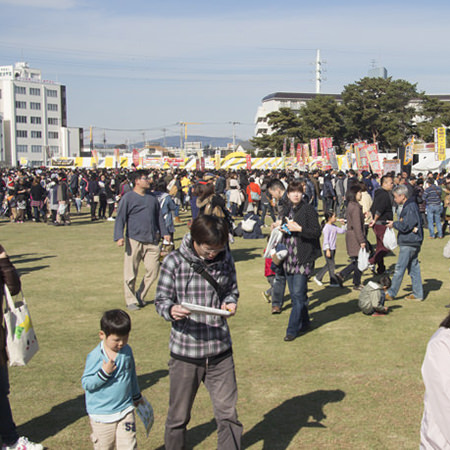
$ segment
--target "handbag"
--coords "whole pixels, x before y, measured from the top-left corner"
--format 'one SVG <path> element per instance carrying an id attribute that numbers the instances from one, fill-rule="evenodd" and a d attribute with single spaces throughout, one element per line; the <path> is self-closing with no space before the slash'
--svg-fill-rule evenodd
<path id="1" fill-rule="evenodd" d="M 365 248 L 361 248 L 359 251 L 358 258 L 358 267 L 359 271 L 364 272 L 369 266 L 369 253 Z"/>
<path id="2" fill-rule="evenodd" d="M 32 323 L 28 307 L 22 292 L 22 302 L 15 304 L 7 287 L 5 284 L 4 289 L 6 300 L 6 305 L 4 316 L 7 332 L 6 343 L 10 366 L 25 366 L 37 352 L 39 347 Z"/>

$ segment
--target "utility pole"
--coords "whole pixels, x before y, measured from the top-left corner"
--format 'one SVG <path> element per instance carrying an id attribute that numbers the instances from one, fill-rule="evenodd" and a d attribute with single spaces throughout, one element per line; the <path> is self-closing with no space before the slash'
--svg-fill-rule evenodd
<path id="1" fill-rule="evenodd" d="M 317 49 L 316 56 L 316 62 L 315 66 L 316 66 L 315 72 L 316 90 L 316 94 L 320 94 L 321 92 L 321 82 L 323 81 L 322 74 L 323 70 L 322 69 L 322 64 L 325 62 L 321 60 L 320 55 L 320 49 Z"/>
<path id="2" fill-rule="evenodd" d="M 163 131 L 163 147 L 166 147 L 166 136 L 167 128 L 162 128 L 161 131 Z"/>
<path id="3" fill-rule="evenodd" d="M 236 146 L 236 140 L 235 125 L 240 125 L 240 122 L 235 121 L 231 121 L 228 123 L 232 124 L 233 132 L 233 150 L 235 150 Z"/>

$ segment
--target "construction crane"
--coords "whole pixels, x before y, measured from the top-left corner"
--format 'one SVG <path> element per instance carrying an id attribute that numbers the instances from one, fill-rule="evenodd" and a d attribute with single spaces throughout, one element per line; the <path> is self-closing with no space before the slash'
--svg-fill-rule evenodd
<path id="1" fill-rule="evenodd" d="M 202 123 L 192 122 L 178 122 L 179 125 L 181 125 L 180 134 L 180 149 L 184 148 L 183 147 L 183 128 L 184 126 L 184 130 L 185 142 L 187 139 L 187 125 L 197 124 L 201 124 Z"/>

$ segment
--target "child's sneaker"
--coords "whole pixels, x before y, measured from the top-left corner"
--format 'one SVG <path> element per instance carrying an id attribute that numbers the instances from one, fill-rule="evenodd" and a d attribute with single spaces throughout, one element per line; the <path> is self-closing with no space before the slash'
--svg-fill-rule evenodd
<path id="1" fill-rule="evenodd" d="M 262 291 L 263 298 L 269 303 L 271 303 L 271 298 L 270 294 L 266 291 Z"/>
<path id="2" fill-rule="evenodd" d="M 320 280 L 315 276 L 314 275 L 313 280 L 318 286 L 323 286 L 323 282 Z"/>
<path id="3" fill-rule="evenodd" d="M 22 436 L 18 440 L 14 445 L 8 446 L 4 444 L 2 446 L 2 450 L 43 450 L 44 448 L 41 444 L 37 444 L 29 441 L 27 438 Z"/>

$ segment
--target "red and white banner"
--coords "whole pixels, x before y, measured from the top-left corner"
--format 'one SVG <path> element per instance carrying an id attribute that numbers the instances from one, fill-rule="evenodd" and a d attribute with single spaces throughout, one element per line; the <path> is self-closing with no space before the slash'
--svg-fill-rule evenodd
<path id="1" fill-rule="evenodd" d="M 366 146 L 366 151 L 369 160 L 370 166 L 373 172 L 376 173 L 381 176 L 383 172 L 379 159 L 378 151 L 378 147 L 376 143 L 374 144 L 370 144 Z"/>
<path id="2" fill-rule="evenodd" d="M 246 166 L 247 170 L 251 170 L 252 166 L 252 163 L 251 156 L 252 155 L 248 154 L 246 156 Z"/>
<path id="3" fill-rule="evenodd" d="M 312 139 L 310 140 L 311 148 L 311 154 L 312 158 L 316 159 L 318 155 L 318 140 L 316 139 Z"/>
<path id="4" fill-rule="evenodd" d="M 295 155 L 295 151 L 294 138 L 291 138 L 290 149 L 290 156 L 292 159 Z"/>
<path id="5" fill-rule="evenodd" d="M 302 144 L 299 143 L 297 146 L 297 150 L 296 157 L 297 162 L 301 162 L 300 161 L 302 157 Z"/>
<path id="6" fill-rule="evenodd" d="M 369 169 L 369 162 L 365 149 L 367 145 L 366 142 L 360 142 L 354 144 L 355 153 L 357 166 L 359 171 L 368 171 Z"/>
<path id="7" fill-rule="evenodd" d="M 139 160 L 140 158 L 139 151 L 135 149 L 133 149 L 132 154 L 132 160 L 135 167 L 138 167 L 140 162 Z"/>
<path id="8" fill-rule="evenodd" d="M 303 160 L 304 164 L 306 164 L 308 163 L 309 155 L 309 145 L 307 144 L 303 144 Z"/>
<path id="9" fill-rule="evenodd" d="M 401 172 L 401 161 L 400 159 L 396 159 L 390 160 L 385 159 L 383 162 L 383 174 L 385 174 L 393 172 L 396 174 Z"/>

